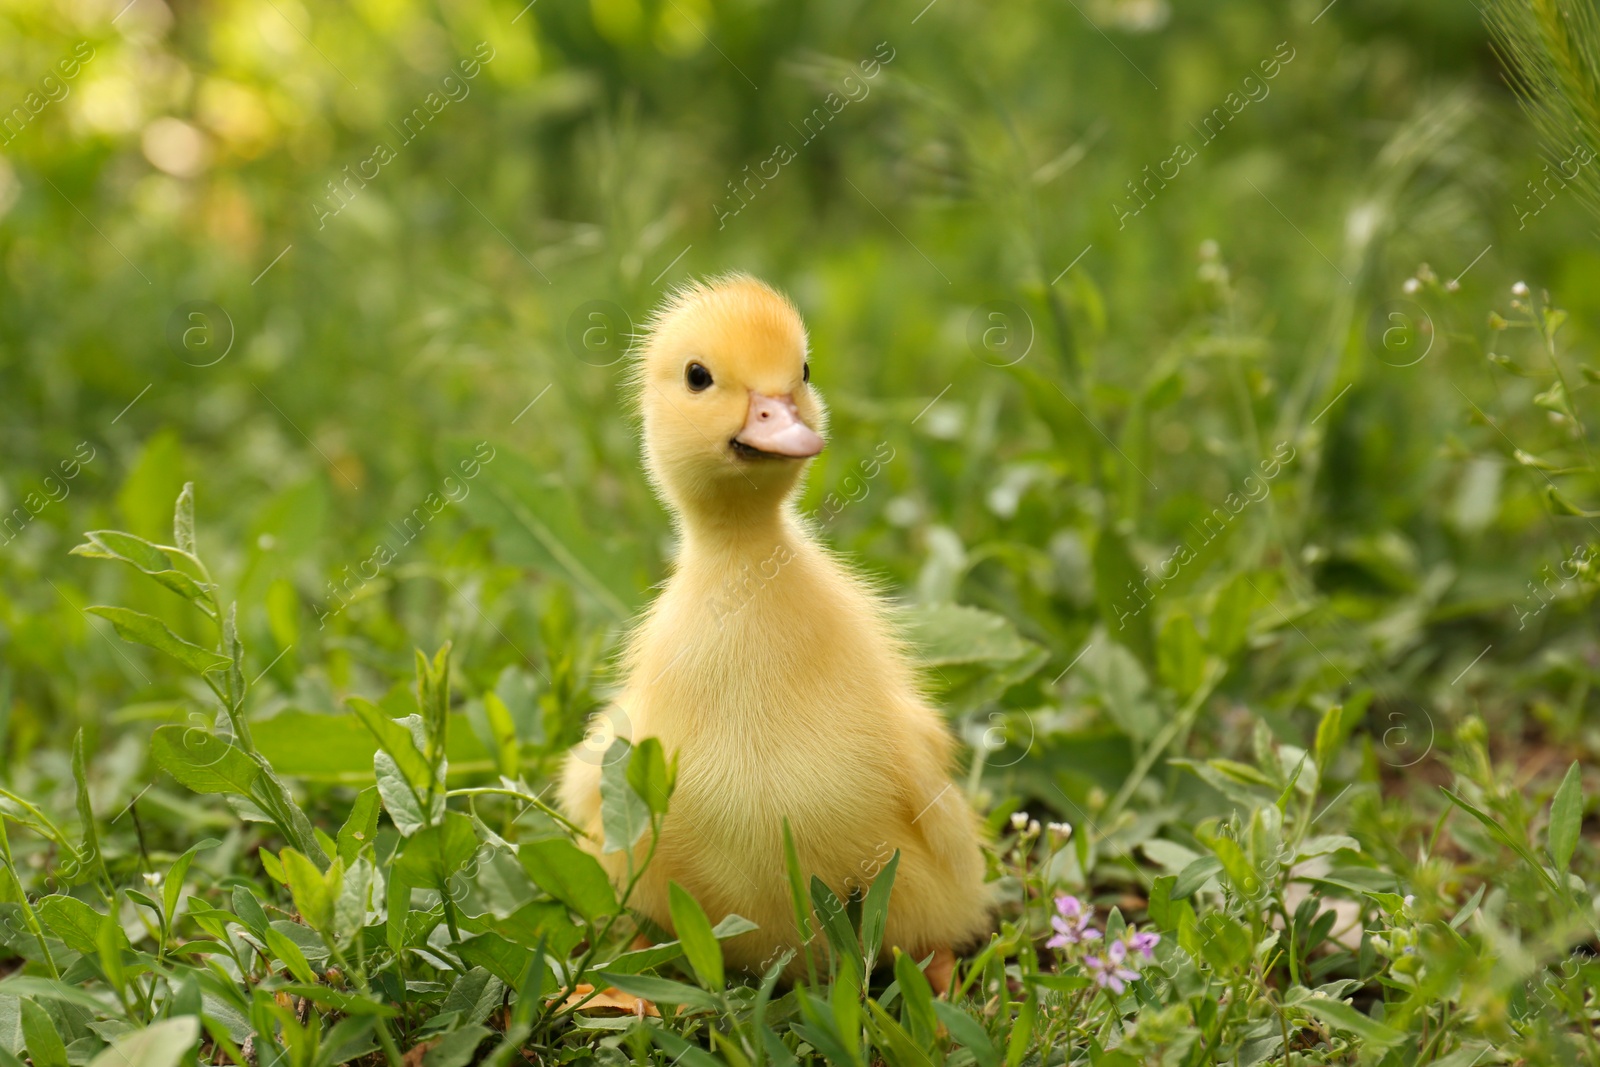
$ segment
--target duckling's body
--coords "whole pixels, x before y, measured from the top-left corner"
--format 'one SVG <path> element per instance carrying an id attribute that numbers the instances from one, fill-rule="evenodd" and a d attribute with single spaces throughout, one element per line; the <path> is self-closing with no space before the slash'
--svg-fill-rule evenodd
<path id="1" fill-rule="evenodd" d="M 952 740 L 942 719 L 924 700 L 879 596 L 809 535 L 787 502 L 806 456 L 820 448 L 824 412 L 806 381 L 804 334 L 792 307 L 757 281 L 738 277 L 679 295 L 656 322 L 641 365 L 647 461 L 664 498 L 678 512 L 681 546 L 675 572 L 631 639 L 616 721 L 632 740 L 655 736 L 679 761 L 677 785 L 656 853 L 631 901 L 635 908 L 669 931 L 668 884 L 675 881 L 694 895 L 713 921 L 737 912 L 761 928 L 723 944 L 730 964 L 758 971 L 799 942 L 784 856 L 783 822 L 789 820 L 802 872 L 819 876 L 841 899 L 869 885 L 896 850 L 901 851 L 884 942 L 920 958 L 980 939 L 990 924 L 977 819 L 951 778 Z M 569 813 L 600 840 L 599 766 L 573 758 L 561 792 Z M 714 385 L 678 392 L 685 359 L 708 366 Z M 599 856 L 619 882 L 626 876 L 628 857 L 620 852 Z M 705 398 L 713 388 L 731 390 L 731 396 Z"/>

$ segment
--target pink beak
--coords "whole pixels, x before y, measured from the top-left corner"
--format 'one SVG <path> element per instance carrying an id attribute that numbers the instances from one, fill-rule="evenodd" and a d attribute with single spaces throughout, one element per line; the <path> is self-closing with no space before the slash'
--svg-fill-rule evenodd
<path id="1" fill-rule="evenodd" d="M 734 439 L 739 444 L 771 455 L 795 458 L 809 458 L 819 453 L 824 445 L 823 439 L 801 419 L 791 395 L 769 396 L 751 391 L 746 423 Z"/>

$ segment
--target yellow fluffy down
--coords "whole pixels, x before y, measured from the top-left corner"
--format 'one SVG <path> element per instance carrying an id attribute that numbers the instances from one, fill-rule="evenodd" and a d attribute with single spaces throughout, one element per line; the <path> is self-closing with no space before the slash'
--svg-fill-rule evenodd
<path id="1" fill-rule="evenodd" d="M 820 432 L 826 427 L 821 399 L 804 379 L 808 345 L 798 315 L 783 298 L 753 278 L 734 276 L 676 293 L 651 325 L 638 368 L 646 467 L 677 522 L 681 545 L 673 574 L 630 638 L 625 684 L 611 717 L 632 740 L 654 737 L 679 758 L 679 777 L 657 851 L 630 904 L 669 931 L 668 884 L 676 881 L 696 898 L 714 923 L 731 912 L 756 922 L 760 929 L 723 943 L 729 965 L 760 972 L 786 950 L 800 948 L 784 858 L 782 822 L 791 826 L 803 874 L 819 876 L 841 898 L 866 889 L 896 849 L 901 852 L 884 941 L 920 959 L 939 948 L 960 948 L 981 939 L 991 926 L 991 898 L 983 882 L 980 822 L 951 778 L 953 740 L 940 714 L 927 705 L 877 591 L 815 540 L 788 503 L 805 462 L 741 455 L 728 444 L 741 428 L 751 392 L 791 397 L 804 421 Z M 560 799 L 570 816 L 592 835 L 588 845 L 620 884 L 629 866 L 627 853 L 601 854 L 599 765 L 574 753 L 564 772 Z M 690 361 L 708 366 L 717 384 L 698 393 L 684 383 Z M 648 837 L 635 846 L 640 861 L 649 848 Z M 820 934 L 810 949 L 826 957 Z"/>

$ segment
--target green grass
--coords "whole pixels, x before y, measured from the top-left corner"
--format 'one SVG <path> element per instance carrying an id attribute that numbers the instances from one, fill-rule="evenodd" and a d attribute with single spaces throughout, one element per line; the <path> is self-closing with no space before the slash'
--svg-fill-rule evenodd
<path id="1" fill-rule="evenodd" d="M 0 1067 L 161 1067 L 248 1062 L 259 1067 L 464 1067 L 476 1063 L 1305 1064 L 1599 1064 L 1595 727 L 1597 534 L 1595 169 L 1542 185 L 1596 129 L 1594 16 L 1587 2 L 1456 4 L 1304 3 L 859 6 L 658 0 L 267 3 L 74 7 L 6 0 L 0 27 L 0 149 Z M 671 565 L 671 528 L 641 474 L 623 350 L 669 284 L 735 268 L 791 292 L 811 328 L 813 371 L 834 418 L 800 502 L 829 540 L 895 593 L 931 690 L 963 742 L 959 782 L 988 821 L 1000 908 L 993 941 L 960 961 L 956 990 L 935 999 L 915 962 L 877 943 L 895 866 L 879 856 L 866 898 L 847 901 L 793 869 L 813 977 L 793 987 L 725 970 L 717 943 L 744 923 L 673 899 L 679 942 L 633 951 L 637 922 L 543 793 L 573 745 L 606 762 L 607 836 L 634 840 L 668 811 L 674 754 L 584 733 L 616 688 L 621 637 Z M 648 997 L 660 1019 L 569 1005 L 583 982 Z"/>

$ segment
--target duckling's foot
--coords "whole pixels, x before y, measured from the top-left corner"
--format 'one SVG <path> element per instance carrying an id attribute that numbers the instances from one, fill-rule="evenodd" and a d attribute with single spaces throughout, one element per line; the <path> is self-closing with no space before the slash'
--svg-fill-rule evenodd
<path id="1" fill-rule="evenodd" d="M 923 970 L 935 996 L 945 996 L 949 991 L 954 974 L 955 958 L 953 951 L 947 946 L 934 948 L 930 961 Z"/>

